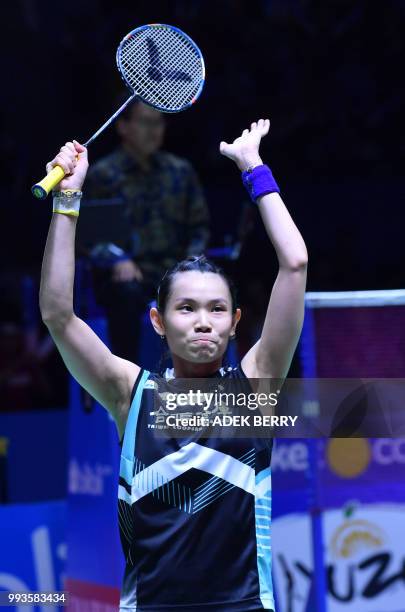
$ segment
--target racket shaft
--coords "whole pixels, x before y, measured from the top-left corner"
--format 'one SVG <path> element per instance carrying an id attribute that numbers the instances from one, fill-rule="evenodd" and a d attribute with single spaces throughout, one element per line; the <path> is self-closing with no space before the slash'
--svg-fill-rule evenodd
<path id="1" fill-rule="evenodd" d="M 134 100 L 136 96 L 132 94 L 124 103 L 102 126 L 98 129 L 84 145 L 86 148 L 90 144 L 109 126 L 119 115 L 128 105 L 130 102 Z"/>
<path id="2" fill-rule="evenodd" d="M 36 198 L 41 199 L 45 199 L 51 190 L 62 180 L 65 175 L 63 168 L 58 165 L 52 169 L 50 173 L 46 176 L 39 182 L 33 185 L 31 189 L 32 193 Z"/>
<path id="3" fill-rule="evenodd" d="M 55 166 L 51 172 L 42 180 L 32 186 L 31 191 L 34 196 L 39 199 L 45 199 L 49 193 L 62 179 L 66 175 L 60 166 Z M 132 95 L 95 133 L 84 145 L 86 147 L 98 137 L 118 116 L 136 96 Z"/>

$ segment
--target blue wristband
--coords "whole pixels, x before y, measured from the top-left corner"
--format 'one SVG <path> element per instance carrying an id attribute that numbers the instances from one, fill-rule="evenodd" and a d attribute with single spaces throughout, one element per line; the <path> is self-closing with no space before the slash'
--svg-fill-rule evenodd
<path id="1" fill-rule="evenodd" d="M 258 198 L 270 193 L 281 192 L 274 178 L 270 169 L 267 165 L 259 165 L 242 173 L 242 181 L 249 194 L 253 203 L 257 203 Z"/>

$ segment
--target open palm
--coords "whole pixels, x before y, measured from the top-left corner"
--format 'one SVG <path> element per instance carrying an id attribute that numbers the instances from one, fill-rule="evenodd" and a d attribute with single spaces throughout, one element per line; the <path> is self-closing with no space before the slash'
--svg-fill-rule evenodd
<path id="1" fill-rule="evenodd" d="M 239 137 L 234 140 L 232 144 L 227 143 L 223 141 L 220 144 L 220 153 L 225 156 L 233 160 L 241 170 L 245 170 L 250 166 L 261 164 L 262 162 L 259 155 L 259 148 L 262 137 L 269 133 L 270 123 L 269 119 L 261 120 L 252 123 L 250 129 L 245 129 Z"/>

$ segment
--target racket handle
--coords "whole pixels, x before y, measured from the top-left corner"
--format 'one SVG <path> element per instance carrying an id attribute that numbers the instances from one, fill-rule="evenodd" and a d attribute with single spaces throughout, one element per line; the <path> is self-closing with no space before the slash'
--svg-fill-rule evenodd
<path id="1" fill-rule="evenodd" d="M 56 165 L 47 176 L 37 183 L 32 186 L 31 191 L 34 196 L 39 199 L 45 199 L 51 190 L 62 180 L 65 175 L 65 173 L 61 166 Z"/>

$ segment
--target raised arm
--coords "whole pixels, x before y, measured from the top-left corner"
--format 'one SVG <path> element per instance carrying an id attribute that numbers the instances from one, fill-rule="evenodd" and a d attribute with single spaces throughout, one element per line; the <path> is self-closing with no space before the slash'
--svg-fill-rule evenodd
<path id="1" fill-rule="evenodd" d="M 265 176 L 261 183 L 265 192 L 266 181 L 271 192 L 256 199 L 267 233 L 275 249 L 279 265 L 279 271 L 272 289 L 267 311 L 260 339 L 242 359 L 242 368 L 248 377 L 263 377 L 286 378 L 302 328 L 304 313 L 304 302 L 308 256 L 305 244 L 301 235 L 275 187 L 271 186 L 271 180 Z M 250 128 L 243 131 L 242 135 L 231 144 L 220 142 L 220 152 L 234 161 L 241 172 L 252 171 L 252 177 L 257 177 L 259 170 L 254 175 L 254 169 L 263 165 L 259 152 L 260 139 L 269 132 L 270 121 L 261 119 L 256 123 L 252 123 Z"/>
<path id="2" fill-rule="evenodd" d="M 76 316 L 73 310 L 73 293 L 75 262 L 75 233 L 78 216 L 74 208 L 75 199 L 69 199 L 67 190 L 80 191 L 85 178 L 88 166 L 86 149 L 75 141 L 62 147 L 59 153 L 47 166 L 48 173 L 58 163 L 68 174 L 59 185 L 62 197 L 59 204 L 53 207 L 61 212 L 54 212 L 50 226 L 43 259 L 40 292 L 40 308 L 42 317 L 67 367 L 76 380 L 99 402 L 111 413 L 121 435 L 125 426 L 132 388 L 140 369 L 138 366 L 113 355 L 86 323 Z"/>

